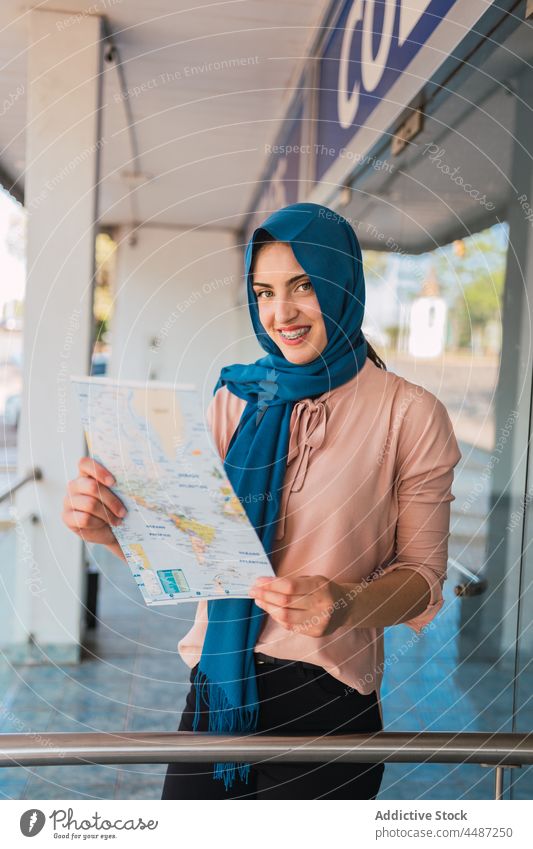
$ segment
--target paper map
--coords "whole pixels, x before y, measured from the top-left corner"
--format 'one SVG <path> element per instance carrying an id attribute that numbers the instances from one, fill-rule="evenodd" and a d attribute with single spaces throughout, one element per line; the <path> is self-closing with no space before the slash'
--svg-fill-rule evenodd
<path id="1" fill-rule="evenodd" d="M 185 601 L 226 597 L 248 597 L 248 591 L 259 575 L 273 576 L 274 572 L 258 537 L 228 479 L 219 456 L 214 449 L 203 417 L 200 397 L 193 386 L 151 382 L 117 381 L 107 378 L 71 377 L 80 402 L 81 416 L 90 455 L 113 474 L 116 482 L 110 488 L 124 504 L 128 512 L 121 525 L 112 528 L 147 605 L 171 604 Z"/>

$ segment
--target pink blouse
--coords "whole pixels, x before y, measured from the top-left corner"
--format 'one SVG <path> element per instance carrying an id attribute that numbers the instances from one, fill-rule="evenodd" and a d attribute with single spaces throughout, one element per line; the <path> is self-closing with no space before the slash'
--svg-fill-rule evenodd
<path id="1" fill-rule="evenodd" d="M 353 379 L 314 400 L 297 401 L 292 412 L 286 474 L 276 532 L 276 547 L 271 560 L 277 576 L 324 575 L 342 584 L 373 580 L 396 569 L 414 569 L 426 579 L 432 593 L 425 611 L 405 623 L 417 633 L 430 622 L 443 605 L 442 588 L 446 575 L 453 469 L 461 457 L 451 422 L 444 406 L 432 393 L 391 372 L 380 369 L 369 359 Z M 283 659 L 300 660 L 319 665 L 336 678 L 365 694 L 380 690 L 384 666 L 383 628 L 341 627 L 328 636 L 317 637 L 286 630 L 266 614 L 255 650 Z M 222 386 L 209 404 L 207 419 L 219 454 L 223 459 L 246 403 Z M 177 643 L 180 656 L 191 668 L 199 661 L 207 624 L 207 601 L 199 601 L 193 628 Z"/>

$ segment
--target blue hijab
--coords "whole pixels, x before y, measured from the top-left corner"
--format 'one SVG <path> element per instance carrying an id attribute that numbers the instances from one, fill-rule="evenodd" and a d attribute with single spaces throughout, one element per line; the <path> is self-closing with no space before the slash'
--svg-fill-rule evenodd
<path id="1" fill-rule="evenodd" d="M 320 395 L 349 381 L 364 366 L 367 356 L 367 343 L 361 329 L 365 303 L 365 289 L 360 246 L 351 225 L 341 216 L 326 207 L 310 203 L 297 203 L 281 209 L 270 215 L 253 233 L 245 251 L 245 269 L 249 310 L 257 339 L 267 355 L 250 364 L 236 364 L 222 368 L 214 393 L 222 386 L 247 402 L 225 458 L 224 467 L 232 486 L 242 502 L 267 554 L 271 555 L 286 467 L 291 415 L 295 402 Z M 195 680 L 197 698 L 193 729 L 198 729 L 201 700 L 209 707 L 209 731 L 221 734 L 247 734 L 257 730 L 259 707 L 253 652 L 265 615 L 252 598 L 208 601 L 208 626 Z M 255 245 L 264 231 L 278 241 L 289 243 L 298 261 L 311 280 L 320 305 L 327 334 L 327 346 L 313 361 L 302 365 L 290 363 L 260 323 L 257 300 L 252 288 L 252 263 Z M 237 768 L 242 780 L 248 781 L 250 764 L 216 763 L 213 776 L 224 779 L 226 790 L 233 784 Z"/>

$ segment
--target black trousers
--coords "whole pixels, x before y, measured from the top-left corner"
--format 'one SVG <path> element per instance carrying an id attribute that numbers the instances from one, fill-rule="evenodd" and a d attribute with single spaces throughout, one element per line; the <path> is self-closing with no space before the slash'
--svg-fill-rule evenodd
<path id="1" fill-rule="evenodd" d="M 356 691 L 350 692 L 346 685 L 324 671 L 321 667 L 305 668 L 298 662 L 287 662 L 283 667 L 255 662 L 260 704 L 258 734 L 320 736 L 334 734 L 369 733 L 381 731 L 383 727 L 376 694 L 364 695 Z M 266 760 L 252 765 L 248 782 L 242 781 L 237 773 L 233 786 L 226 791 L 223 780 L 213 779 L 213 763 L 175 763 L 168 766 L 161 799 L 351 799 L 375 799 L 384 773 L 384 764 L 342 763 L 273 763 Z M 178 731 L 192 731 L 196 694 L 194 684 L 188 694 Z M 199 730 L 208 731 L 208 710 L 202 703 Z M 190 680 L 192 684 L 196 671 L 196 666 L 191 671 Z"/>

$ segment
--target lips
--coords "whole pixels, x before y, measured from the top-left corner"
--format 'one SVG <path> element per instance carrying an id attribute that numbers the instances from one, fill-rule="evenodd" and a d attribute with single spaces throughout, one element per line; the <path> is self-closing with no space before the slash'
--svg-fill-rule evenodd
<path id="1" fill-rule="evenodd" d="M 310 326 L 299 325 L 299 326 L 293 325 L 278 331 L 282 339 L 285 344 L 294 344 L 298 343 L 306 337 L 311 328 Z"/>
<path id="2" fill-rule="evenodd" d="M 308 325 L 291 325 L 289 326 L 283 327 L 281 328 L 277 328 L 278 332 L 285 332 L 294 331 L 309 327 Z"/>

